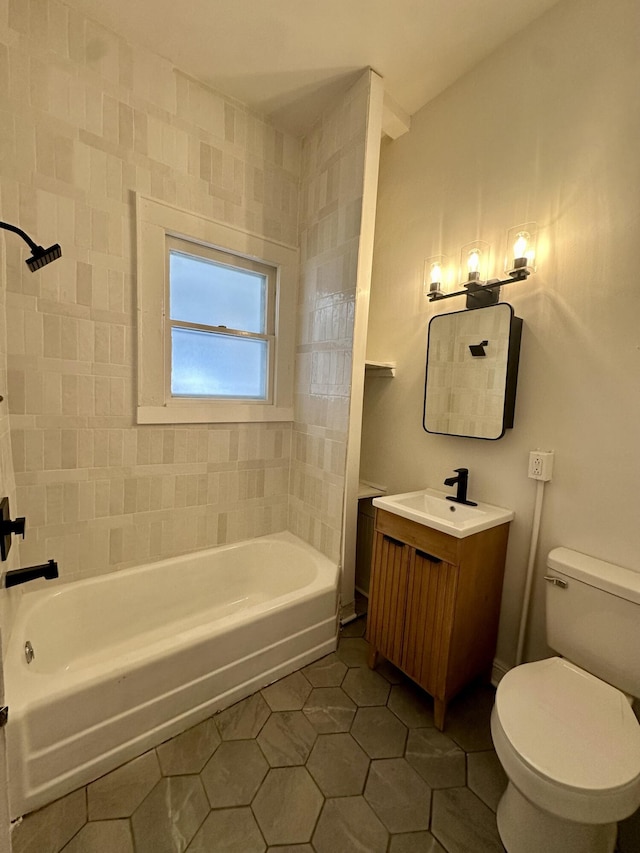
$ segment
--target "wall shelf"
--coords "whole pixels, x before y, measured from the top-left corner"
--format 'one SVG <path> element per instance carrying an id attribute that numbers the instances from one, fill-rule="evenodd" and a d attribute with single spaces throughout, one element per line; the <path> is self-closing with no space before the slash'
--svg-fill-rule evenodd
<path id="1" fill-rule="evenodd" d="M 396 366 L 395 362 L 386 362 L 367 360 L 365 362 L 365 376 L 383 378 L 390 378 L 395 376 L 395 372 Z"/>
<path id="2" fill-rule="evenodd" d="M 358 500 L 366 498 L 370 498 L 384 495 L 388 492 L 384 487 L 361 480 L 359 481 L 358 496 Z"/>

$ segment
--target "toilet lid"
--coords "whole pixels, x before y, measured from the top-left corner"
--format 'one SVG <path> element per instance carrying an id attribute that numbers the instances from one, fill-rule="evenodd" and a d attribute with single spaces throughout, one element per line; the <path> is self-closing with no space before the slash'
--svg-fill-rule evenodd
<path id="1" fill-rule="evenodd" d="M 611 790 L 630 784 L 640 775 L 640 727 L 626 698 L 620 691 L 565 660 L 557 657 L 519 666 L 509 671 L 499 684 L 496 696 L 496 710 L 502 728 L 514 748 L 528 765 L 540 774 L 557 783 L 580 790 Z"/>

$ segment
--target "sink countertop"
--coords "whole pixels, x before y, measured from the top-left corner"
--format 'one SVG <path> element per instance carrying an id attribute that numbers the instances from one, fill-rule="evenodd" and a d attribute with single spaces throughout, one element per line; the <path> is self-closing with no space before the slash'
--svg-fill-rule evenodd
<path id="1" fill-rule="evenodd" d="M 432 489 L 425 489 L 414 492 L 376 497 L 373 501 L 374 506 L 457 538 L 463 538 L 511 521 L 516 514 L 511 510 L 479 502 L 476 506 L 465 505 L 447 499 L 449 494 Z"/>

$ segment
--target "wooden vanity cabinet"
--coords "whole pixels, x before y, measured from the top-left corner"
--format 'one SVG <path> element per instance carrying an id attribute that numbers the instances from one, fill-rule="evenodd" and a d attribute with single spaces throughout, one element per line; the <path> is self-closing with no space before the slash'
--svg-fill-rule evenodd
<path id="1" fill-rule="evenodd" d="M 366 638 L 370 646 L 369 667 L 374 668 L 381 654 L 434 697 L 435 726 L 443 730 L 447 704 L 466 684 L 479 675 L 490 673 L 496 644 L 509 523 L 460 539 L 377 508 L 376 515 Z"/>

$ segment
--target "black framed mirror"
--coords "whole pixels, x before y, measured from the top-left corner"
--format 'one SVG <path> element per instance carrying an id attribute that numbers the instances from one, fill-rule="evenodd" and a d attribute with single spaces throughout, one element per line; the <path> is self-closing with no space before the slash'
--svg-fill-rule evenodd
<path id="1" fill-rule="evenodd" d="M 502 437 L 506 429 L 513 427 L 522 326 L 522 320 L 515 316 L 512 306 L 506 302 L 487 307 L 434 316 L 429 323 L 428 334 L 423 419 L 423 428 L 429 433 L 495 440 Z"/>

